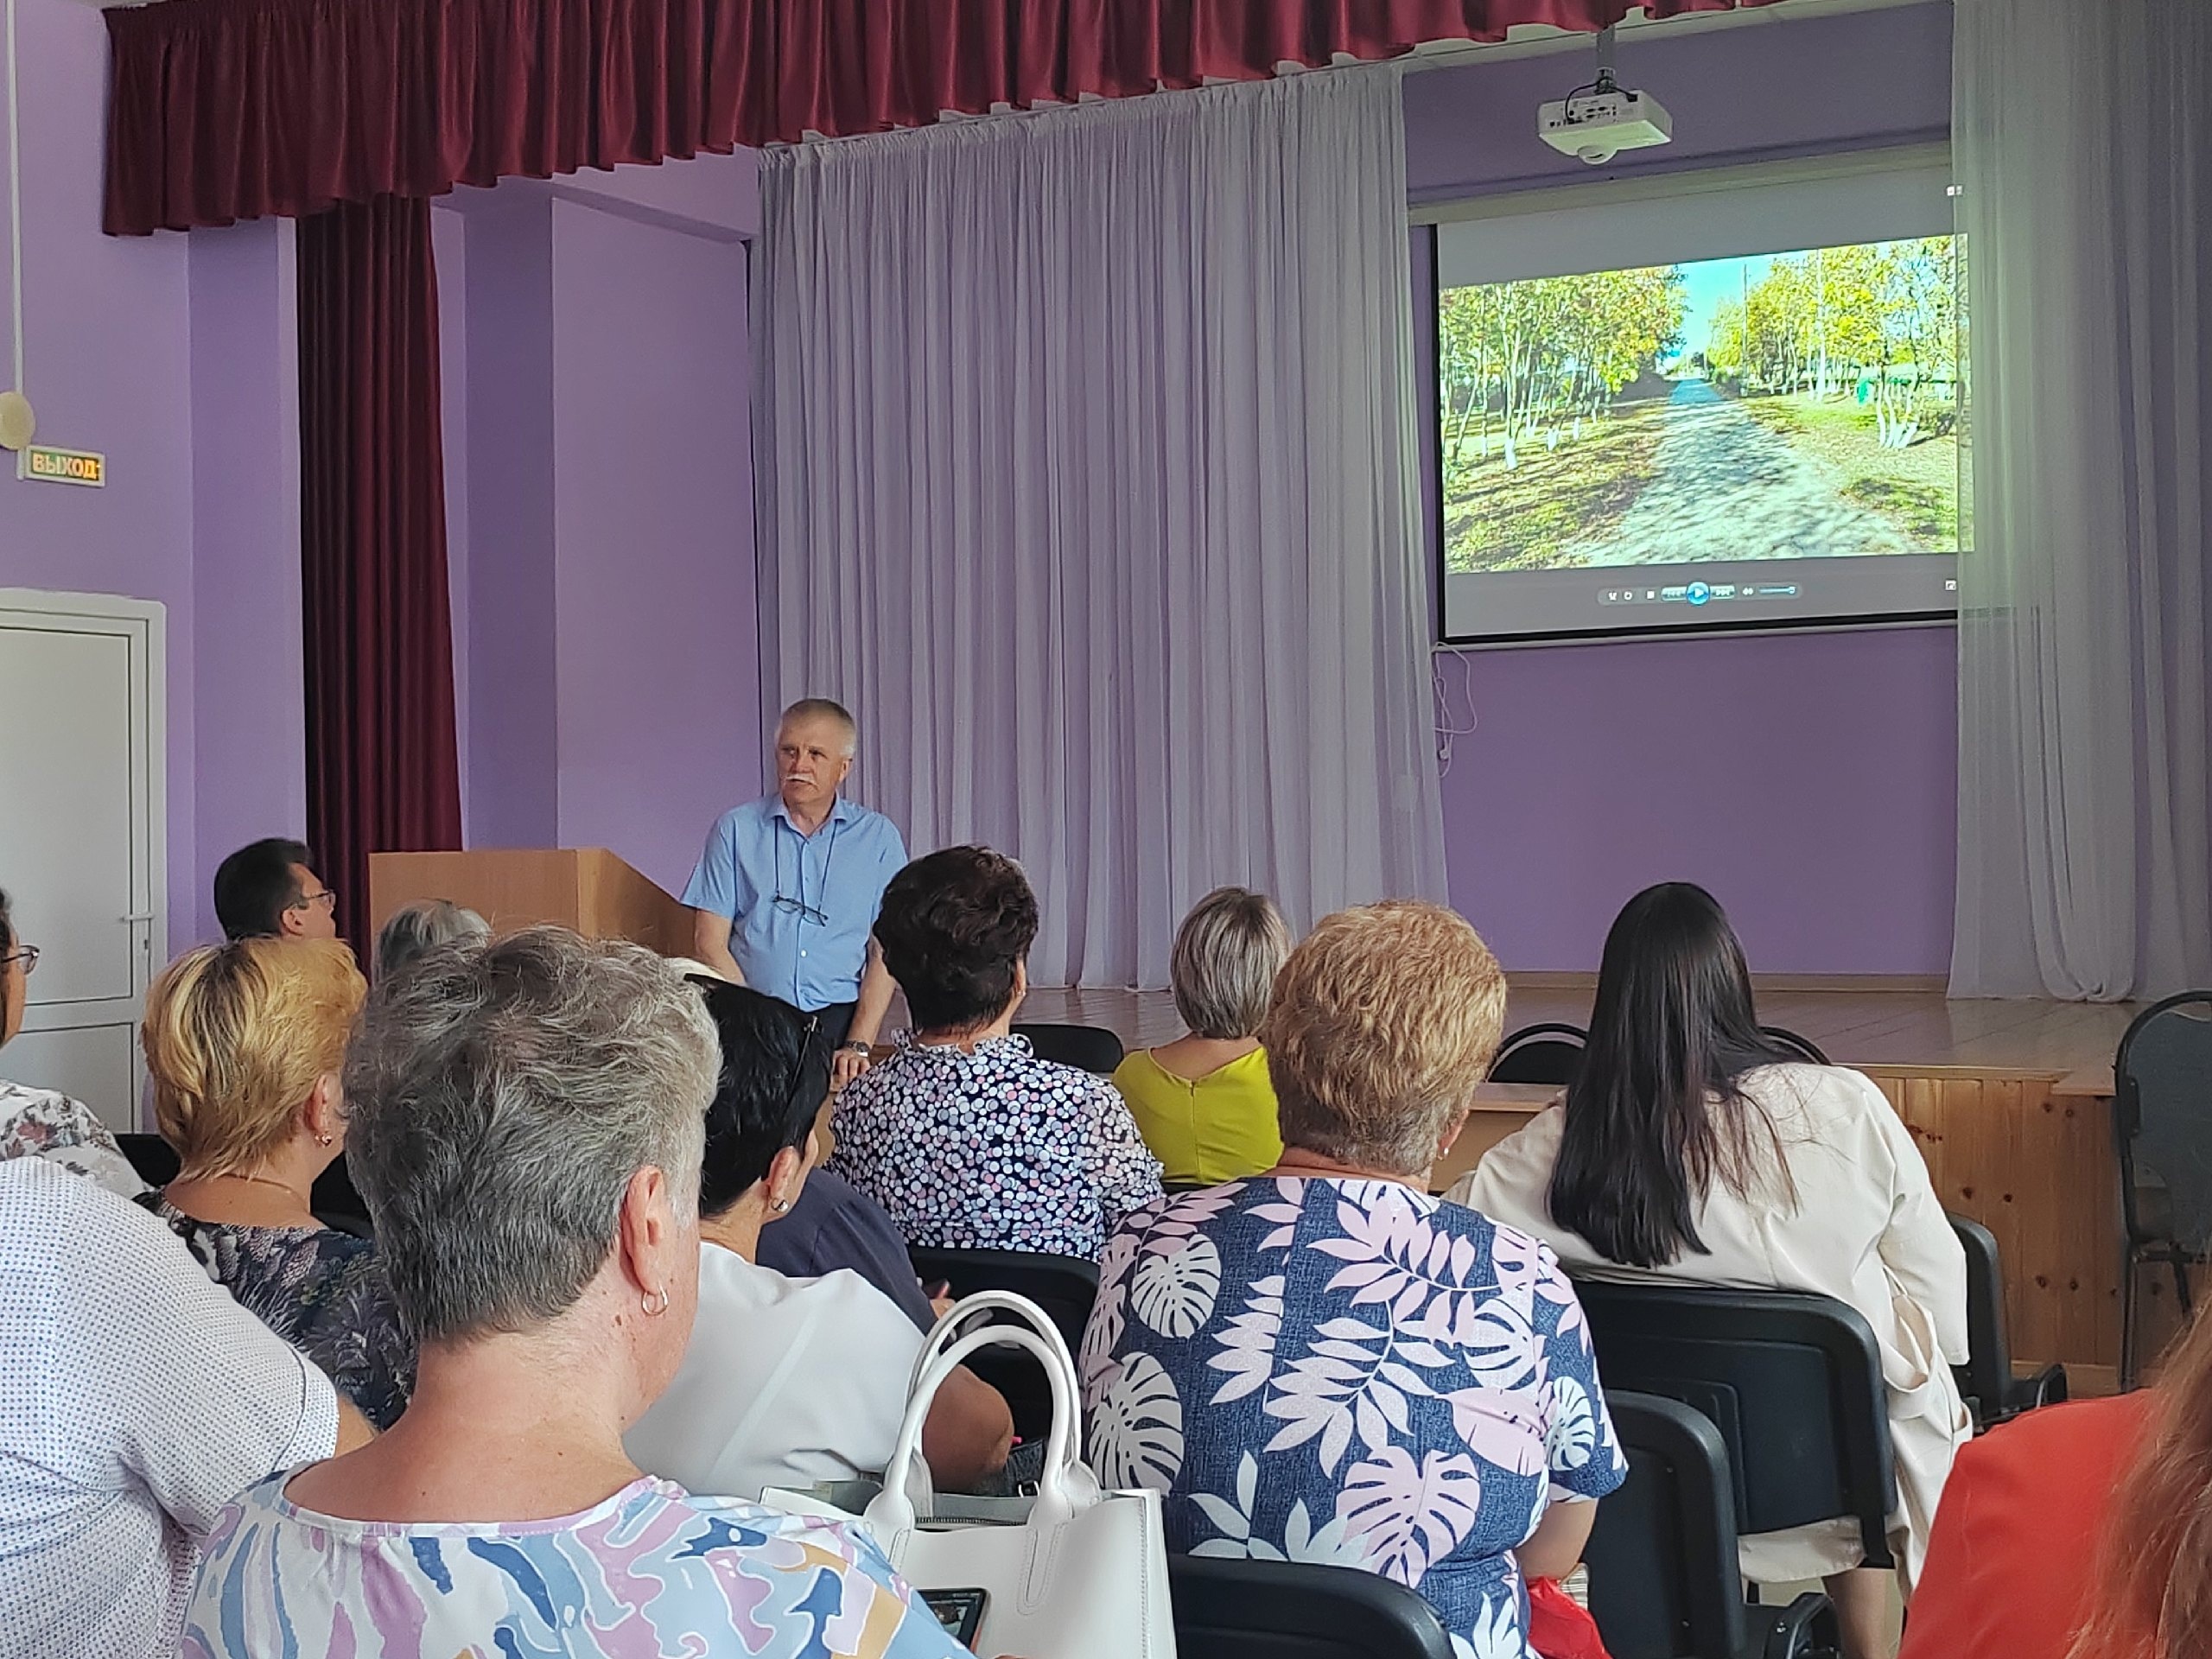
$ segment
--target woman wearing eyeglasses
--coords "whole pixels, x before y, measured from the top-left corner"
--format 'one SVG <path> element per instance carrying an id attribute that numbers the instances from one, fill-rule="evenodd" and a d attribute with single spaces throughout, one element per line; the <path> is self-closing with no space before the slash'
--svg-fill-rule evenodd
<path id="1" fill-rule="evenodd" d="M 0 1077 L 0 1159 L 34 1155 L 60 1165 L 129 1198 L 146 1190 L 105 1124 L 86 1105 L 58 1091 L 22 1085 Z M 0 891 L 0 1047 L 14 1039 L 22 1027 L 28 997 L 28 978 L 40 959 L 40 947 L 22 942 L 14 925 L 8 895 Z"/>
<path id="2" fill-rule="evenodd" d="M 791 1211 L 819 1154 L 815 1123 L 830 1090 L 830 1046 L 819 1019 L 747 988 L 696 978 L 721 1041 L 721 1066 L 709 1111 L 699 1203 L 701 1243 L 697 1316 L 681 1369 L 666 1391 L 625 1436 L 625 1449 L 639 1467 L 691 1489 L 755 1499 L 767 1488 L 797 1489 L 880 1473 L 893 1448 L 924 1334 L 883 1293 L 849 1269 L 811 1278 L 792 1278 L 757 1264 L 761 1231 Z M 1007 1407 L 997 1392 L 963 1367 L 938 1395 L 924 1427 L 923 1449 L 936 1484 L 944 1490 L 975 1491 L 1005 1467 L 1013 1429 Z"/>

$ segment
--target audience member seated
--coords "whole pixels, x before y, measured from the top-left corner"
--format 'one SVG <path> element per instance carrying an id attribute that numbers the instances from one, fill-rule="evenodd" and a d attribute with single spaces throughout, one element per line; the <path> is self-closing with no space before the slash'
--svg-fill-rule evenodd
<path id="1" fill-rule="evenodd" d="M 1171 1551 L 1359 1567 L 1414 1588 L 1435 1607 L 1457 1650 L 1527 1659 L 1527 1579 L 1560 1577 L 1578 1562 L 1600 1497 L 1625 1479 L 1578 1299 L 1550 1252 L 1532 1237 L 1428 1195 L 1429 1170 L 1458 1134 L 1501 1039 L 1506 985 L 1495 959 L 1464 919 L 1438 906 L 1395 901 L 1330 916 L 1292 953 L 1276 982 L 1264 1032 L 1286 1150 L 1264 1176 L 1170 1198 L 1126 1219 L 1109 1243 L 1082 1354 L 1090 1459 L 1103 1484 L 1161 1490 Z"/>
<path id="2" fill-rule="evenodd" d="M 882 1206 L 826 1167 L 815 1168 L 790 1210 L 772 1230 L 762 1233 L 754 1261 L 763 1267 L 793 1278 L 817 1278 L 844 1268 L 856 1273 L 893 1300 L 925 1334 L 950 1302 L 934 1303 L 912 1270 L 906 1243 Z M 694 958 L 671 957 L 667 959 L 702 987 L 736 982 L 711 965 Z"/>
<path id="3" fill-rule="evenodd" d="M 813 1172 L 789 1213 L 761 1237 L 756 1259 L 760 1266 L 794 1278 L 820 1277 L 841 1269 L 854 1271 L 893 1302 L 921 1332 L 927 1333 L 942 1313 L 913 1272 L 904 1240 L 883 1207 L 830 1169 L 818 1167 Z"/>
<path id="4" fill-rule="evenodd" d="M 1124 1215 L 1161 1195 L 1159 1166 L 1143 1144 L 1126 1103 L 1107 1079 L 1041 1059 L 1008 1028 L 1027 988 L 1026 956 L 1038 930 L 1038 904 L 1014 861 L 983 848 L 959 846 L 910 862 L 887 887 L 874 931 L 891 974 L 904 993 L 914 1028 L 900 1036 L 894 1053 L 847 1085 L 837 1099 L 831 1167 L 882 1205 L 911 1244 L 933 1248 L 1007 1249 L 1096 1258 L 1107 1233 Z"/>
<path id="5" fill-rule="evenodd" d="M 2201 1307 L 2190 1330 L 2165 1359 L 2152 1391 L 2044 1408 L 2013 1419 L 1963 1447 L 1945 1488 L 1902 1649 L 1902 1659 L 2198 1659 L 2212 1651 L 2212 1320 Z"/>
<path id="6" fill-rule="evenodd" d="M 1891 1525 L 1902 1589 L 1910 1597 L 1945 1478 L 1972 1427 L 1949 1367 L 1967 1358 L 1964 1258 L 1909 1132 L 1880 1092 L 1859 1071 L 1802 1064 L 1761 1034 L 1743 952 L 1719 904 L 1700 887 L 1678 883 L 1651 887 L 1629 901 L 1605 940 L 1587 1050 L 1566 1098 L 1490 1152 L 1450 1196 L 1548 1240 L 1572 1272 L 1815 1292 L 1847 1302 L 1866 1318 L 1880 1344 L 1901 1502 Z M 1853 1659 L 1885 1649 L 1886 1589 L 1880 1572 L 1864 1568 L 1857 1522 L 1847 1519 L 1742 1541 L 1742 1570 L 1757 1584 L 1826 1579 Z"/>
<path id="7" fill-rule="evenodd" d="M 187 1620 L 184 1651 L 196 1659 L 259 1659 L 270 1654 L 689 1653 L 794 1659 L 839 1648 L 879 1659 L 961 1659 L 962 1649 L 906 1592 L 866 1531 L 796 1518 L 640 1475 L 620 1439 L 679 1370 L 691 1331 L 699 1279 L 698 1201 L 703 1127 L 720 1065 L 715 1030 L 694 988 L 643 948 L 536 927 L 473 949 L 437 951 L 373 989 L 346 1064 L 353 1177 L 372 1208 L 399 1305 L 421 1344 L 419 1382 L 410 1408 L 390 1433 L 361 1451 L 255 1485 L 238 1500 L 211 1540 Z"/>
<path id="8" fill-rule="evenodd" d="M 217 917 L 229 940 L 254 938 L 336 938 L 335 893 L 325 886 L 311 868 L 312 855 L 304 842 L 284 838 L 265 838 L 238 849 L 222 861 L 214 877 L 213 899 Z"/>
<path id="9" fill-rule="evenodd" d="M 414 1358 L 372 1243 L 327 1227 L 311 1211 L 313 1182 L 341 1154 L 347 1122 L 339 1075 L 351 1026 L 366 989 L 348 949 L 339 941 L 255 938 L 191 950 L 166 969 L 149 992 L 143 1036 L 159 1129 L 180 1157 L 180 1173 L 163 1192 L 141 1197 L 244 1306 L 316 1362 L 378 1427 L 388 1427 L 405 1407 Z"/>
<path id="10" fill-rule="evenodd" d="M 480 913 L 446 899 L 416 899 L 396 910 L 380 930 L 373 955 L 376 976 L 381 981 L 406 967 L 429 950 L 458 942 L 478 943 L 490 937 L 490 925 Z"/>
<path id="11" fill-rule="evenodd" d="M 124 1198 L 135 1197 L 146 1189 L 108 1129 L 87 1106 L 58 1091 L 29 1086 L 0 1078 L 0 1160 L 39 1157 L 89 1179 Z M 28 997 L 28 980 L 40 958 L 40 947 L 22 941 L 14 926 L 8 895 L 0 891 L 0 1047 L 11 1040 L 22 1029 Z"/>
<path id="12" fill-rule="evenodd" d="M 1175 1004 L 1188 1034 L 1164 1046 L 1130 1053 L 1112 1077 L 1171 1185 L 1216 1185 L 1271 1167 L 1282 1154 L 1275 1100 L 1257 1033 L 1266 1013 L 1274 978 L 1293 945 L 1288 928 L 1268 897 L 1240 887 L 1224 887 L 1207 894 L 1182 922 L 1171 955 L 1170 973 Z"/>
<path id="13" fill-rule="evenodd" d="M 763 1229 L 791 1212 L 819 1153 L 815 1123 L 830 1095 L 831 1051 L 817 1020 L 747 987 L 697 980 L 721 1036 L 721 1070 L 709 1114 L 700 1199 L 702 1242 L 697 1318 L 682 1366 L 663 1395 L 625 1437 L 625 1449 L 639 1467 L 695 1490 L 757 1498 L 766 1488 L 800 1489 L 881 1473 L 894 1447 L 923 1335 L 892 1301 L 856 1274 L 841 1269 L 817 1278 L 791 1278 L 755 1264 Z M 923 1452 L 940 1490 L 970 1491 L 1004 1468 L 1012 1437 L 1011 1414 L 997 1392 L 963 1367 L 939 1393 L 924 1427 Z"/>
<path id="14" fill-rule="evenodd" d="M 129 1202 L 37 1157 L 0 1164 L 0 1650 L 22 1656 L 151 1656 L 174 1653 L 200 1542 L 238 1491 L 262 1477 L 363 1442 L 370 1431 L 357 1412 L 343 1410 L 327 1378 L 214 1287 L 157 1223 Z"/>

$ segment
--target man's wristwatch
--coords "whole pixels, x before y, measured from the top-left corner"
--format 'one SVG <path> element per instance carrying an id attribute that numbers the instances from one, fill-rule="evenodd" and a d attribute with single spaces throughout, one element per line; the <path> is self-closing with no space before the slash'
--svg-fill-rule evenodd
<path id="1" fill-rule="evenodd" d="M 853 1040 L 842 1044 L 837 1052 L 856 1052 L 865 1056 L 871 1055 L 873 1052 L 873 1045 L 863 1041 Z"/>

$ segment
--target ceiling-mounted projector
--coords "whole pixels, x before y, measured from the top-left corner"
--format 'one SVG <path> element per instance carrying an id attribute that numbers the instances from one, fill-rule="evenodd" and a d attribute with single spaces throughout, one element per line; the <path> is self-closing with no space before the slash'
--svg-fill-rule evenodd
<path id="1" fill-rule="evenodd" d="M 1613 30 L 1609 28 L 1599 33 L 1596 81 L 1560 99 L 1539 105 L 1539 135 L 1550 146 L 1592 165 L 1604 165 L 1622 150 L 1658 146 L 1672 141 L 1672 120 L 1664 108 L 1649 94 L 1618 86 L 1612 68 Z"/>
<path id="2" fill-rule="evenodd" d="M 1539 106 L 1539 135 L 1552 147 L 1594 166 L 1605 164 L 1623 150 L 1662 145 L 1672 140 L 1672 122 L 1666 110 L 1649 94 L 1630 90 L 1605 86 Z"/>

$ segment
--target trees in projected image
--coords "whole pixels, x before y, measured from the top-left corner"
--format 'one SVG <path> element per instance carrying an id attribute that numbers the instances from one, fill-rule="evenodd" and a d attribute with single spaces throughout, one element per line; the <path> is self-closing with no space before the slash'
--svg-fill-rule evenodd
<path id="1" fill-rule="evenodd" d="M 1963 336 L 1957 249 L 1948 236 L 1443 289 L 1438 308 L 1440 451 L 1447 569 L 1477 571 L 1948 552 L 1959 547 L 1958 410 Z"/>
<path id="2" fill-rule="evenodd" d="M 1865 385 L 1883 446 L 1905 449 L 1923 435 L 1942 435 L 1952 429 L 1958 373 L 1958 274 L 1953 238 L 1943 237 L 1819 250 L 1777 258 L 1739 302 L 1723 301 L 1716 310 L 1708 369 L 1716 379 L 1752 392 L 1796 391 L 1828 399 Z"/>

